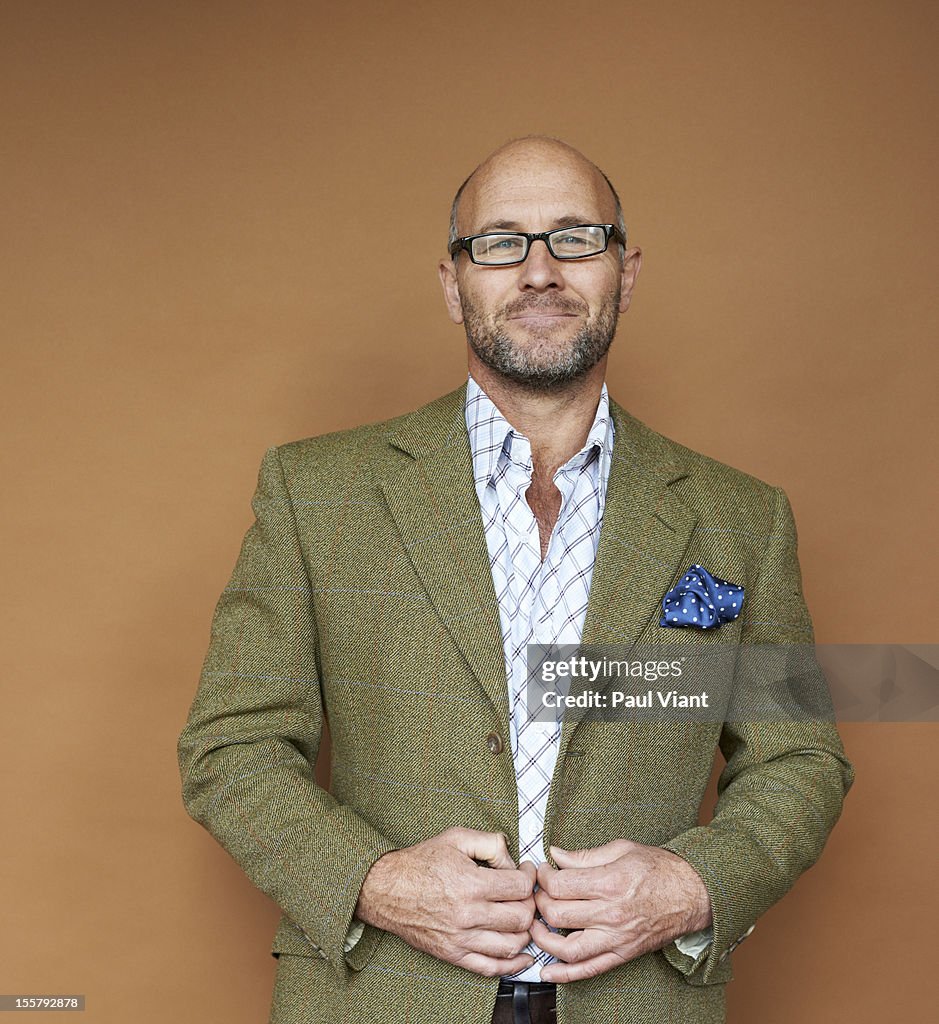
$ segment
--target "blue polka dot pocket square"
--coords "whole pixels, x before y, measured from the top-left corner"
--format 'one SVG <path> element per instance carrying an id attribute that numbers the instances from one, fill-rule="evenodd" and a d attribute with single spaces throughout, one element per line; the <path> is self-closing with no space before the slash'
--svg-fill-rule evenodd
<path id="1" fill-rule="evenodd" d="M 689 626 L 702 629 L 715 628 L 738 617 L 742 609 L 744 597 L 744 588 L 714 576 L 698 564 L 689 567 L 677 585 L 667 592 L 662 602 L 662 614 L 659 622 L 660 626 L 675 627 Z"/>

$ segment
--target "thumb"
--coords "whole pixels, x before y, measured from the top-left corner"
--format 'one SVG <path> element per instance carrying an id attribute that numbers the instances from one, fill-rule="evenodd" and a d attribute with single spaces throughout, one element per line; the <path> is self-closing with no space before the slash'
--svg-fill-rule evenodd
<path id="1" fill-rule="evenodd" d="M 451 831 L 452 845 L 471 858 L 497 869 L 515 869 L 515 864 L 508 850 L 507 839 L 504 833 L 490 833 L 472 829 L 458 828 Z"/>
<path id="2" fill-rule="evenodd" d="M 597 847 L 574 851 L 567 851 L 555 846 L 550 847 L 551 855 L 560 868 L 589 868 L 605 865 L 613 862 L 623 855 L 624 851 L 619 843 L 614 842 Z"/>

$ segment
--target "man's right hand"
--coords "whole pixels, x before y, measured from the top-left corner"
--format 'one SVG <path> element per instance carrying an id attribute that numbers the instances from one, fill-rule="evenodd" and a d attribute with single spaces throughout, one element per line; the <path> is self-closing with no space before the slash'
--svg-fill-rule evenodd
<path id="1" fill-rule="evenodd" d="M 529 931 L 535 914 L 534 888 L 537 868 L 529 861 L 516 868 L 502 834 L 455 827 L 418 844 L 388 853 L 376 861 L 364 879 L 354 917 L 379 928 L 393 932 L 413 946 L 446 961 L 486 976 L 511 975 L 529 966 L 534 958 L 522 952 L 530 941 Z"/>

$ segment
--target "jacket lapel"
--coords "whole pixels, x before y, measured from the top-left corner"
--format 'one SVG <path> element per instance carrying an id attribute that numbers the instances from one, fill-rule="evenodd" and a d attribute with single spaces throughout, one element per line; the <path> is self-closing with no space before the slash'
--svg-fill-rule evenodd
<path id="1" fill-rule="evenodd" d="M 625 658 L 651 623 L 659 619 L 662 599 L 685 567 L 685 555 L 698 517 L 676 495 L 670 486 L 689 474 L 685 463 L 675 460 L 657 435 L 611 400 L 615 434 L 603 519 L 582 638 L 583 645 L 617 644 Z M 573 713 L 565 716 L 558 758 L 560 764 L 581 714 Z"/>
<path id="2" fill-rule="evenodd" d="M 611 401 L 615 435 L 603 520 L 582 639 L 583 644 L 602 643 L 634 646 L 653 617 L 659 614 L 661 601 L 681 565 L 698 516 L 676 496 L 670 485 L 688 475 L 686 466 L 669 458 L 664 447 L 656 443 L 657 436 Z"/>
<path id="3" fill-rule="evenodd" d="M 432 604 L 499 713 L 508 736 L 508 698 L 498 603 L 494 590 L 480 508 L 474 485 L 471 453 L 465 422 L 465 385 L 403 419 L 398 429 L 389 438 L 389 443 L 411 457 L 396 474 L 382 481 L 382 489 L 413 567 L 420 578 Z"/>

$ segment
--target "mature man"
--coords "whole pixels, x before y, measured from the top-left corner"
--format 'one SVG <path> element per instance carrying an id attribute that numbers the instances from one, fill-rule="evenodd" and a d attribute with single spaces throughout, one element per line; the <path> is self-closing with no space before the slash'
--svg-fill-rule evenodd
<path id="1" fill-rule="evenodd" d="M 471 174 L 454 200 L 449 256 L 438 267 L 450 318 L 466 328 L 470 379 L 453 393 L 395 420 L 270 448 L 263 461 L 253 505 L 256 518 L 216 612 L 202 678 L 178 747 L 185 805 L 284 911 L 271 951 L 279 958 L 271 1020 L 280 1024 L 323 1022 L 722 1022 L 730 952 L 818 857 L 854 775 L 835 728 L 824 722 L 535 721 L 524 696 L 529 644 L 679 643 L 691 654 L 710 645 L 810 643 L 813 629 L 801 593 L 794 524 L 784 492 L 661 437 L 610 400 L 603 379 L 619 313 L 627 311 L 640 267 L 640 250 L 628 247 L 619 201 L 607 178 L 586 157 L 559 141 L 535 136 L 503 145 Z M 740 607 L 669 620 L 665 595 L 693 572 L 705 591 L 743 598 Z M 712 821 L 696 824 L 716 746 L 726 759 Z M 324 717 L 332 738 L 332 791 L 320 789 L 313 776 Z"/>

